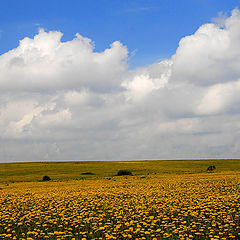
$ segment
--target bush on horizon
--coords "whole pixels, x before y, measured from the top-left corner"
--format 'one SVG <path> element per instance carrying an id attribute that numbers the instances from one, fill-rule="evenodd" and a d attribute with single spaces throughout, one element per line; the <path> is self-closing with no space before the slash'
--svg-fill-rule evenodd
<path id="1" fill-rule="evenodd" d="M 117 174 L 117 176 L 129 175 L 133 175 L 131 171 L 127 170 L 119 170 Z"/>
<path id="2" fill-rule="evenodd" d="M 50 181 L 51 179 L 49 176 L 45 175 L 44 177 L 43 175 L 42 181 Z"/>

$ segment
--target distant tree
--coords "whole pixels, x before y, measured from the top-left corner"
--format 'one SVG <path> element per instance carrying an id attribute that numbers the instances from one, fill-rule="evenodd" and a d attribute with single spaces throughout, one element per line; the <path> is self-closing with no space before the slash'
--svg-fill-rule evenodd
<path id="1" fill-rule="evenodd" d="M 117 176 L 130 175 L 132 175 L 132 172 L 128 170 L 119 170 L 117 174 Z"/>
<path id="2" fill-rule="evenodd" d="M 50 181 L 52 179 L 48 176 L 43 176 L 42 181 Z"/>
<path id="3" fill-rule="evenodd" d="M 215 170 L 217 168 L 214 166 L 209 166 L 207 169 L 207 171 L 211 172 Z"/>

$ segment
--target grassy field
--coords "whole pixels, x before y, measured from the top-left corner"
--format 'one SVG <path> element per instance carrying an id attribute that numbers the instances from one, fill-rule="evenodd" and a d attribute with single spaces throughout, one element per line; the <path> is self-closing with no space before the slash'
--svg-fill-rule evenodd
<path id="1" fill-rule="evenodd" d="M 128 170 L 132 171 L 133 175 L 166 174 L 182 174 L 205 173 L 208 166 L 213 165 L 217 167 L 215 172 L 234 171 L 240 171 L 240 160 L 234 160 L 231 159 L 227 160 L 190 160 L 162 161 L 158 160 L 146 161 L 89 161 L 67 162 L 39 162 L 17 163 L 0 163 L 0 182 L 36 181 L 41 180 L 44 175 L 49 175 L 53 180 L 60 181 L 87 178 L 111 177 L 116 174 L 118 170 Z M 92 173 L 92 175 L 86 175 L 83 173 Z"/>
<path id="2" fill-rule="evenodd" d="M 240 191 L 239 187 L 240 181 L 239 172 L 235 171 L 224 172 L 187 174 L 163 174 L 149 175 L 144 178 L 140 176 L 132 176 L 78 180 L 41 182 L 18 182 L 6 184 L 0 184 L 0 239 L 15 240 L 32 240 L 36 239 L 65 240 L 115 239 L 119 240 L 132 239 L 153 240 L 166 239 L 197 240 L 240 239 L 240 216 L 239 211 Z"/>
<path id="3" fill-rule="evenodd" d="M 240 160 L 191 160 L 186 161 L 149 161 L 85 162 L 62 162 L 18 163 L 0 164 L 1 169 L 0 186 L 0 239 L 15 240 L 28 240 L 41 239 L 60 240 L 121 239 L 151 240 L 166 239 L 197 240 L 240 239 L 240 216 L 239 212 L 240 190 Z M 130 170 L 134 176 L 115 176 L 117 172 L 122 169 Z M 207 168 L 213 164 L 217 169 L 213 172 L 206 172 Z M 53 179 L 46 182 L 40 181 L 45 174 Z"/>

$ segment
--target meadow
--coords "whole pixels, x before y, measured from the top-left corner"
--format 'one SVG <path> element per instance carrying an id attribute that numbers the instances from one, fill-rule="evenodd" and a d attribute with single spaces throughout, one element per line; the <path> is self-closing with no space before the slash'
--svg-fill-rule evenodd
<path id="1" fill-rule="evenodd" d="M 131 171 L 134 175 L 171 174 L 182 174 L 205 173 L 208 166 L 212 165 L 216 166 L 216 172 L 233 171 L 240 171 L 240 160 L 234 159 L 223 159 L 221 160 L 177 160 L 171 161 L 167 160 L 163 161 L 158 160 L 146 161 L 92 161 L 58 162 L 35 162 L 13 163 L 0 163 L 0 183 L 3 182 L 36 181 L 41 180 L 43 175 L 48 175 L 54 180 L 58 181 L 73 180 L 89 178 L 93 179 L 105 177 L 110 177 L 116 174 L 118 170 L 127 169 Z M 85 173 L 93 173 L 91 174 L 83 174 Z"/>
<path id="2" fill-rule="evenodd" d="M 65 163 L 23 163 L 5 164 L 5 179 L 1 174 L 0 193 L 0 239 L 72 239 L 155 239 L 240 239 L 240 215 L 239 211 L 240 203 L 240 166 L 238 160 L 222 160 L 196 161 L 148 161 L 126 162 L 75 162 Z M 114 176 L 119 169 L 130 169 L 134 176 Z M 42 175 L 50 175 L 53 180 L 45 182 L 39 181 Z M 216 171 L 207 173 L 206 169 L 210 165 L 216 165 Z M 90 172 L 94 174 L 84 174 Z"/>

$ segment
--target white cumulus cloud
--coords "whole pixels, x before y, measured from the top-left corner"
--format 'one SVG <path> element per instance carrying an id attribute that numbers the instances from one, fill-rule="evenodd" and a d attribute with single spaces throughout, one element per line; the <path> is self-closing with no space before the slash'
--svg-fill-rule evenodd
<path id="1" fill-rule="evenodd" d="M 127 48 L 117 41 L 113 43 L 110 47 L 103 52 L 94 52 L 94 45 L 90 39 L 83 37 L 78 33 L 72 41 L 64 42 L 61 41 L 62 33 L 57 31 L 53 32 L 47 32 L 40 30 L 38 34 L 32 39 L 28 38 L 21 40 L 18 47 L 0 56 L 0 87 L 1 91 L 12 90 L 39 91 L 44 91 L 66 89 L 80 89 L 84 87 L 90 88 L 97 91 L 106 91 L 113 90 L 118 87 L 121 80 L 121 75 L 126 71 L 127 65 L 126 61 L 128 53 Z"/>
<path id="2" fill-rule="evenodd" d="M 215 22 L 202 25 L 195 33 L 181 39 L 175 53 L 172 57 L 143 68 L 132 70 L 128 69 L 128 48 L 118 41 L 114 42 L 102 52 L 95 51 L 93 41 L 78 34 L 71 40 L 64 43 L 61 39 L 63 34 L 58 31 L 45 32 L 42 28 L 33 39 L 25 38 L 20 41 L 18 47 L 0 56 L 0 161 L 15 160 L 74 159 L 131 159 L 166 158 L 237 157 L 240 138 L 240 113 L 239 109 L 240 93 L 240 15 L 239 9 L 234 9 L 229 17 L 222 14 Z"/>

